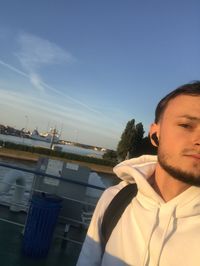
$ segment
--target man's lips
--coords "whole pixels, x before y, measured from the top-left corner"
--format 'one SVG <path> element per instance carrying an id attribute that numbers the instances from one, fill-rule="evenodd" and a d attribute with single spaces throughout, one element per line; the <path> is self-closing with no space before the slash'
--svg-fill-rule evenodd
<path id="1" fill-rule="evenodd" d="M 200 154 L 189 154 L 184 156 L 191 157 L 197 159 L 199 159 L 200 161 Z"/>

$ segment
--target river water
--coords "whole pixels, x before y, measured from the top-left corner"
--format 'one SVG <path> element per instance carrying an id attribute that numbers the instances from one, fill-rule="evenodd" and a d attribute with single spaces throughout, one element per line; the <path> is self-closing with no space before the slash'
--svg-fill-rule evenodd
<path id="1" fill-rule="evenodd" d="M 10 165 L 28 169 L 34 170 L 36 165 L 36 163 L 32 162 L 28 162 L 11 159 L 8 159 L 0 158 L 0 163 L 5 163 Z M 25 173 L 26 179 L 26 187 L 24 196 L 23 205 L 25 206 L 28 204 L 30 193 L 32 187 L 32 183 L 34 175 L 31 173 Z M 9 191 L 5 193 L 1 193 L 0 196 L 0 203 L 3 205 L 10 205 L 11 200 L 14 192 L 14 185 L 16 184 L 12 184 Z M 0 166 L 0 184 L 1 186 L 1 182 L 6 182 L 6 175 L 10 172 L 16 172 L 16 170 L 10 169 L 6 167 Z"/>
<path id="2" fill-rule="evenodd" d="M 0 134 L 0 140 L 5 141 L 12 142 L 18 144 L 24 144 L 24 145 L 40 147 L 50 148 L 50 143 L 45 142 L 43 141 L 39 141 L 27 138 L 13 136 Z M 94 150 L 90 149 L 87 149 L 70 145 L 66 145 L 56 144 L 56 146 L 60 146 L 61 147 L 63 152 L 65 152 L 82 155 L 92 157 L 98 158 L 102 158 L 104 152 Z"/>
<path id="3" fill-rule="evenodd" d="M 115 176 L 114 175 L 98 173 L 91 172 L 89 176 L 89 183 L 98 186 L 106 188 L 117 183 L 118 182 Z M 20 160 L 0 158 L 0 163 L 5 163 L 10 165 L 19 167 L 27 169 L 36 170 L 37 163 L 35 162 L 29 162 Z M 23 205 L 27 207 L 30 197 L 30 192 L 32 189 L 32 183 L 34 178 L 34 174 L 25 172 L 26 187 L 23 201 Z M 16 184 L 12 184 L 9 191 L 6 193 L 0 193 L 0 204 L 4 205 L 9 206 L 14 192 L 14 185 Z M 11 171 L 17 171 L 12 169 L 11 169 L 1 166 L 0 167 L 0 187 L 2 181 L 6 181 L 6 175 Z M 89 193 L 94 193 L 94 189 L 89 188 Z M 78 187 L 77 185 L 77 191 L 78 189 L 79 185 Z M 101 192 L 99 195 L 100 196 Z"/>

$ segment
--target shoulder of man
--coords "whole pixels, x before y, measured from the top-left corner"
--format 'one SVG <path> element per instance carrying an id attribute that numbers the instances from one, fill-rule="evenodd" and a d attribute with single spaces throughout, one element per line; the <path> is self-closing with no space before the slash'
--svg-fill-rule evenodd
<path id="1" fill-rule="evenodd" d="M 106 211 L 110 203 L 121 190 L 129 184 L 125 181 L 121 181 L 118 185 L 112 186 L 105 190 L 99 200 L 94 211 L 90 225 L 88 229 L 87 235 L 84 242 L 79 258 L 77 265 L 78 266 L 85 266 L 89 265 L 93 266 L 96 265 L 100 265 L 101 260 L 102 258 L 102 254 L 104 251 L 102 248 L 103 239 L 102 232 L 102 223 L 105 211 Z"/>
<path id="2" fill-rule="evenodd" d="M 104 213 L 107 208 L 113 199 L 124 187 L 128 185 L 129 184 L 125 181 L 121 181 L 120 183 L 114 186 L 112 186 L 106 189 L 101 196 L 97 204 L 96 208 L 100 210 L 101 215 L 104 215 Z"/>
<path id="3" fill-rule="evenodd" d="M 101 224 L 103 219 L 104 214 L 107 208 L 111 202 L 114 197 L 118 194 L 118 192 L 128 184 L 126 181 L 121 181 L 120 183 L 114 186 L 112 186 L 106 189 L 102 194 L 99 200 L 98 201 L 94 211 L 90 225 L 88 230 L 88 234 L 91 236 L 94 234 L 93 230 L 97 230 L 101 228 Z M 101 234 L 101 230 L 99 230 L 100 235 Z"/>

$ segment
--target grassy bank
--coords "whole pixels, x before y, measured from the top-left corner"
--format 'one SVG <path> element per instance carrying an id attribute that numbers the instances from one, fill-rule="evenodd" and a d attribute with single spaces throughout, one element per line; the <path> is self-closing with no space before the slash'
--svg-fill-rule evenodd
<path id="1" fill-rule="evenodd" d="M 35 153 L 24 151 L 17 150 L 13 149 L 1 148 L 0 151 L 0 157 L 9 158 L 19 160 L 30 161 L 37 162 L 38 158 L 41 157 L 47 157 L 53 159 L 60 160 L 77 164 L 88 167 L 93 171 L 111 174 L 113 173 L 112 171 L 113 167 L 111 166 L 101 165 L 93 163 L 88 162 L 84 162 L 75 160 L 71 160 L 63 158 L 60 158 L 52 156 L 45 155 L 37 153 Z"/>

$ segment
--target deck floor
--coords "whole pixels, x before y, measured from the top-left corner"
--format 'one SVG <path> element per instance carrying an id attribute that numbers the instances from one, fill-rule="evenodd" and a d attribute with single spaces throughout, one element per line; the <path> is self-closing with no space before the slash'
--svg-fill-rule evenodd
<path id="1" fill-rule="evenodd" d="M 56 238 L 52 242 L 50 250 L 47 257 L 44 259 L 35 259 L 27 257 L 22 254 L 22 227 L 15 225 L 2 221 L 0 221 L 0 265 L 3 266 L 58 266 L 56 265 L 63 266 L 75 266 L 80 252 L 81 246 L 70 242 L 68 242 L 65 248 L 61 248 L 62 239 Z"/>

